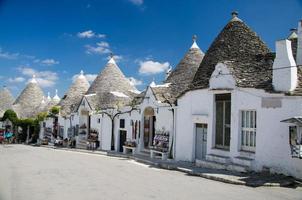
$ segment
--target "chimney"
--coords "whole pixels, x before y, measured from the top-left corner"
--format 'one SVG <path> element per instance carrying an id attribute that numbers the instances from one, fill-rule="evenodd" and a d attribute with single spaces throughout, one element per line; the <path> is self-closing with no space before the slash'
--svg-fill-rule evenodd
<path id="1" fill-rule="evenodd" d="M 293 55 L 291 47 L 291 41 L 290 41 L 286 39 L 284 40 L 280 40 L 276 42 L 276 57 L 273 64 L 273 84 L 275 91 L 288 92 L 292 91 L 296 88 L 297 84 L 297 69 L 295 61 Z"/>
<path id="2" fill-rule="evenodd" d="M 297 30 L 298 38 L 297 51 L 296 58 L 297 66 L 302 66 L 302 20 L 300 20 L 298 26 L 298 32 Z"/>

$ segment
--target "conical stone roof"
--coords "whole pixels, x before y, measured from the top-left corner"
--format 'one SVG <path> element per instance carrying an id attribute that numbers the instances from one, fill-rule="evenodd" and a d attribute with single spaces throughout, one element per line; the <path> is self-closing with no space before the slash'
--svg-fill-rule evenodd
<path id="1" fill-rule="evenodd" d="M 61 115 L 64 116 L 68 115 L 75 110 L 80 103 L 83 96 L 87 91 L 88 90 L 90 85 L 83 73 L 83 71 L 81 71 L 81 72 L 77 77 L 64 96 L 61 100 L 59 105 L 61 106 Z"/>
<path id="2" fill-rule="evenodd" d="M 191 47 L 176 67 L 167 78 L 164 83 L 170 83 L 171 95 L 174 97 L 176 97 L 188 88 L 192 81 L 204 56 L 204 54 L 198 46 L 196 42 L 196 36 L 193 36 L 193 43 Z"/>
<path id="3" fill-rule="evenodd" d="M 34 117 L 37 113 L 39 111 L 35 109 L 38 108 L 42 101 L 44 95 L 42 90 L 39 86 L 34 76 L 33 79 L 29 82 L 25 88 L 21 93 L 14 103 L 14 107 L 15 111 L 20 118 Z"/>
<path id="4" fill-rule="evenodd" d="M 267 46 L 254 31 L 251 30 L 242 20 L 238 18 L 237 13 L 233 11 L 232 18 L 227 24 L 216 38 L 206 53 L 195 76 L 190 89 L 197 89 L 208 88 L 211 75 L 214 70 L 217 63 L 222 62 L 228 62 L 228 66 L 236 82 L 237 86 L 242 87 L 260 88 L 267 89 L 271 88 L 272 70 L 273 56 Z"/>
<path id="5" fill-rule="evenodd" d="M 12 109 L 12 104 L 13 106 L 14 99 L 10 91 L 5 87 L 2 87 L 4 88 L 0 90 L 0 117 L 2 117 L 5 111 L 9 109 Z"/>
<path id="6" fill-rule="evenodd" d="M 102 72 L 99 74 L 91 85 L 86 94 L 96 94 L 98 98 L 96 98 L 98 102 L 94 102 L 94 105 L 97 104 L 97 109 L 102 109 L 111 107 L 115 107 L 119 104 L 124 104 L 131 101 L 130 100 L 135 93 L 131 92 L 136 90 L 136 88 L 130 84 L 130 82 L 124 75 L 120 69 L 117 65 L 113 57 L 108 61 L 108 62 Z M 119 95 L 122 93 L 124 95 Z"/>

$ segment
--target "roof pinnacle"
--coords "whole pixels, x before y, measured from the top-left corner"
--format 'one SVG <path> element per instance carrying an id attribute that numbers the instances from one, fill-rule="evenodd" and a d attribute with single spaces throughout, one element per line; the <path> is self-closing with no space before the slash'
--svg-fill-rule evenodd
<path id="1" fill-rule="evenodd" d="M 241 21 L 239 22 L 243 21 L 239 18 L 238 17 L 238 11 L 234 11 L 231 13 L 232 17 L 231 21 Z"/>
<path id="2" fill-rule="evenodd" d="M 193 42 L 196 42 L 197 38 L 197 35 L 194 34 L 192 38 Z"/>
<path id="3" fill-rule="evenodd" d="M 58 95 L 58 90 L 56 88 L 55 93 L 55 97 L 54 95 L 53 100 L 57 102 L 61 100 L 60 99 Z"/>
<path id="4" fill-rule="evenodd" d="M 114 59 L 114 54 L 113 53 L 109 53 L 111 54 L 109 55 L 110 57 L 110 61 L 109 59 L 108 63 L 116 65 L 116 63 Z"/>
<path id="5" fill-rule="evenodd" d="M 33 83 L 37 83 L 36 76 L 34 73 L 32 76 L 32 78 L 30 82 Z"/>
<path id="6" fill-rule="evenodd" d="M 81 70 L 79 75 L 78 78 L 85 78 L 84 73 L 84 72 L 85 71 Z"/>
<path id="7" fill-rule="evenodd" d="M 193 41 L 193 45 L 192 43 L 191 49 L 197 48 L 198 50 L 199 48 L 199 47 L 196 42 L 197 38 L 197 36 L 195 35 L 193 35 L 192 39 Z"/>

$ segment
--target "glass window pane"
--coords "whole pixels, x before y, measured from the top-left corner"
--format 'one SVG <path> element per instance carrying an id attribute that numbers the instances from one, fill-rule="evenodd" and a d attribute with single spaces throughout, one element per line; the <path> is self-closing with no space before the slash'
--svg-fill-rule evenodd
<path id="1" fill-rule="evenodd" d="M 223 102 L 219 101 L 217 102 L 216 103 L 216 138 L 215 142 L 216 140 L 216 145 L 223 145 Z"/>
<path id="2" fill-rule="evenodd" d="M 245 114 L 246 112 L 245 111 L 241 111 L 241 117 L 242 123 L 241 121 L 242 126 L 241 124 L 242 127 L 246 127 L 245 124 Z"/>
<path id="3" fill-rule="evenodd" d="M 224 146 L 228 146 L 226 147 L 230 146 L 230 129 L 231 128 L 227 127 L 225 129 L 225 136 L 224 140 L 225 138 L 224 145 Z"/>
<path id="4" fill-rule="evenodd" d="M 231 121 L 231 102 L 230 101 L 226 101 L 225 104 L 225 124 L 226 124 L 230 125 Z"/>
<path id="5" fill-rule="evenodd" d="M 253 123 L 253 118 L 252 120 L 253 115 L 253 111 L 249 111 L 250 115 L 250 128 L 254 127 L 253 126 L 252 121 Z"/>
<path id="6" fill-rule="evenodd" d="M 258 127 L 257 126 L 257 112 L 255 110 L 255 117 L 254 121 L 255 119 L 255 124 L 254 128 Z"/>
<path id="7" fill-rule="evenodd" d="M 254 147 L 256 147 L 256 131 L 254 134 Z"/>

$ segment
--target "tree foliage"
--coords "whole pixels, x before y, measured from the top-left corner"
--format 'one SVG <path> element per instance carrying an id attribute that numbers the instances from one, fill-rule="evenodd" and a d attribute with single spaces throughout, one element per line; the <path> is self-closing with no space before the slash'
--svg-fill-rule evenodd
<path id="1" fill-rule="evenodd" d="M 60 107 L 58 106 L 53 106 L 50 110 L 48 116 L 48 117 L 52 117 L 53 118 L 57 116 L 58 115 L 60 111 Z"/>
<path id="2" fill-rule="evenodd" d="M 6 119 L 10 120 L 13 124 L 16 124 L 18 122 L 18 118 L 17 115 L 13 110 L 9 109 L 10 110 L 6 110 L 2 118 L 2 121 L 5 121 Z"/>

